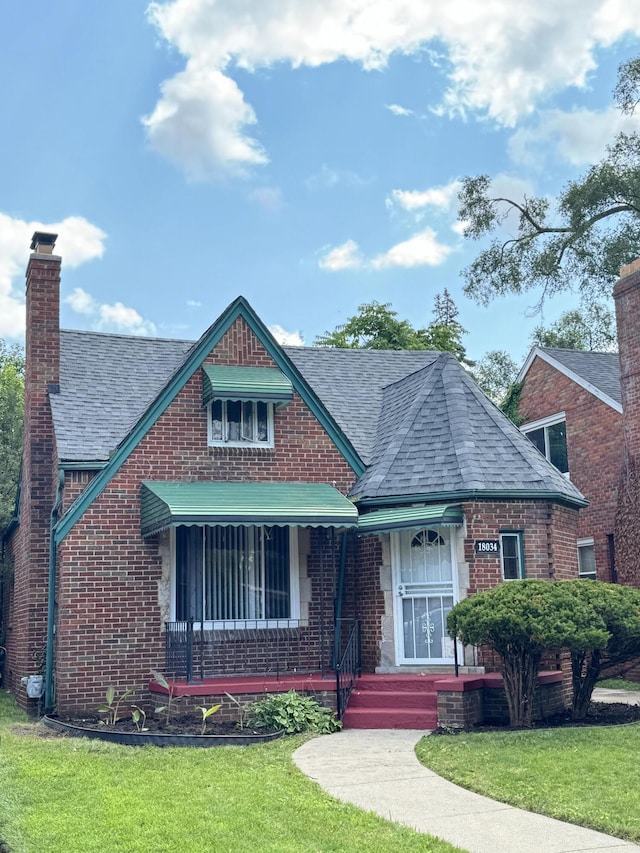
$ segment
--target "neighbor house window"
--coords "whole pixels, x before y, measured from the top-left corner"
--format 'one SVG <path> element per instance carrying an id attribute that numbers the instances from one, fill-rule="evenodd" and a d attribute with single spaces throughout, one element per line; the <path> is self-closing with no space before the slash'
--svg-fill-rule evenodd
<path id="1" fill-rule="evenodd" d="M 522 426 L 521 430 L 544 456 L 562 473 L 569 473 L 566 431 L 566 421 L 564 413 Z"/>
<path id="2" fill-rule="evenodd" d="M 579 539 L 577 544 L 578 558 L 578 563 L 579 577 L 586 579 L 596 579 L 596 570 L 594 544 L 593 538 Z"/>
<path id="3" fill-rule="evenodd" d="M 209 417 L 209 444 L 220 446 L 243 446 L 252 445 L 273 447 L 273 404 L 259 401 L 236 401 L 215 399 L 208 405 Z"/>
<path id="4" fill-rule="evenodd" d="M 514 532 L 500 532 L 500 549 L 502 573 L 504 580 L 515 580 L 524 578 L 524 566 L 523 549 L 522 532 L 518 531 Z"/>
<path id="5" fill-rule="evenodd" d="M 275 620 L 298 618 L 297 536 L 295 528 L 257 526 L 177 526 L 175 540 L 175 619 L 214 623 L 213 627 L 260 627 L 259 622 L 269 626 Z"/>

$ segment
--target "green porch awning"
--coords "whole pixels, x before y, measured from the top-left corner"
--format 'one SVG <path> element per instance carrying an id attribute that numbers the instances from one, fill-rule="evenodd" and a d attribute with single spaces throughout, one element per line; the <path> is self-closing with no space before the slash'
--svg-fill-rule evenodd
<path id="1" fill-rule="evenodd" d="M 359 517 L 357 532 L 361 535 L 374 534 L 396 530 L 429 526 L 457 526 L 462 524 L 463 520 L 462 507 L 455 505 L 416 506 L 376 510 Z"/>
<path id="2" fill-rule="evenodd" d="M 293 387 L 291 381 L 278 368 L 256 367 L 242 367 L 222 365 L 204 365 L 202 369 L 203 373 L 203 404 L 207 405 L 213 398 L 237 401 L 252 401 L 269 402 L 284 405 L 293 399 Z"/>
<path id="3" fill-rule="evenodd" d="M 328 484 L 305 484 L 280 482 L 173 482 L 144 481 L 141 486 L 141 527 L 143 536 L 153 535 L 171 526 L 184 525 L 212 525 L 235 526 L 245 525 L 339 527 L 355 527 L 357 523 L 357 509 L 347 498 Z"/>

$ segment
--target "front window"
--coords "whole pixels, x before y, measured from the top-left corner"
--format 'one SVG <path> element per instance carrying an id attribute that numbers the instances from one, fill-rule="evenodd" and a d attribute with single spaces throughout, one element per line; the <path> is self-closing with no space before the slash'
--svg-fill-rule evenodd
<path id="1" fill-rule="evenodd" d="M 209 444 L 219 446 L 243 446 L 248 445 L 273 446 L 273 404 L 259 401 L 236 401 L 215 399 L 209 405 Z"/>
<path id="2" fill-rule="evenodd" d="M 583 579 L 596 579 L 596 568 L 595 559 L 594 540 L 592 538 L 578 540 L 577 544 L 578 554 L 578 561 L 579 577 Z"/>
<path id="3" fill-rule="evenodd" d="M 521 427 L 522 431 L 537 448 L 560 472 L 565 473 L 569 472 L 566 431 L 566 421 L 564 415 L 547 419 L 543 422 L 539 422 Z"/>
<path id="4" fill-rule="evenodd" d="M 504 580 L 515 580 L 524 578 L 524 566 L 522 542 L 522 532 L 501 532 L 500 537 L 501 565 Z"/>
<path id="5" fill-rule="evenodd" d="M 175 619 L 214 623 L 213 627 L 260 627 L 259 623 L 270 625 L 273 620 L 297 618 L 298 612 L 294 555 L 297 554 L 295 528 L 256 526 L 179 526 L 176 530 L 175 550 L 176 554 Z"/>

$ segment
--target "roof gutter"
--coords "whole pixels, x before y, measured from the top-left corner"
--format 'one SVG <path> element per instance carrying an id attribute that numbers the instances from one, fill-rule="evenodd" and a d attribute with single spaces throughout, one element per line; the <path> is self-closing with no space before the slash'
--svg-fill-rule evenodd
<path id="1" fill-rule="evenodd" d="M 357 507 L 390 507 L 423 503 L 448 502 L 454 503 L 466 500 L 549 500 L 575 507 L 585 507 L 589 505 L 589 500 L 549 490 L 542 491 L 522 490 L 490 490 L 476 489 L 433 493 L 367 498 L 351 498 Z"/>
<path id="2" fill-rule="evenodd" d="M 54 669 L 55 603 L 55 589 L 57 569 L 57 552 L 55 530 L 61 505 L 65 476 L 64 470 L 59 470 L 58 483 L 55 501 L 51 512 L 50 523 L 49 558 L 48 591 L 47 626 L 46 645 L 45 682 L 45 713 L 52 711 L 54 706 L 54 696 L 53 673 Z"/>

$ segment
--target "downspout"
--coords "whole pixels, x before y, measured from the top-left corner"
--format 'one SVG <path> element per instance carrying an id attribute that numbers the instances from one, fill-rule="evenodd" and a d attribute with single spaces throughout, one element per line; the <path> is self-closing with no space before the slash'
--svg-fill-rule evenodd
<path id="1" fill-rule="evenodd" d="M 53 675 L 54 665 L 54 640 L 55 628 L 54 624 L 55 612 L 55 589 L 57 568 L 55 530 L 61 505 L 65 477 L 64 470 L 60 469 L 55 501 L 51 512 L 50 521 L 48 592 L 47 628 L 46 645 L 45 684 L 45 700 L 44 707 L 45 713 L 52 712 L 54 705 Z"/>
<path id="2" fill-rule="evenodd" d="M 338 585 L 335 604 L 334 629 L 334 639 L 333 668 L 335 668 L 339 661 L 341 633 L 340 632 L 340 626 L 345 580 L 346 565 L 347 543 L 347 532 L 343 531 L 341 540 Z"/>

